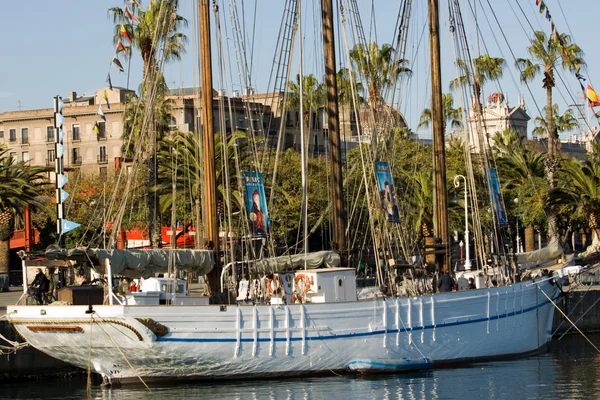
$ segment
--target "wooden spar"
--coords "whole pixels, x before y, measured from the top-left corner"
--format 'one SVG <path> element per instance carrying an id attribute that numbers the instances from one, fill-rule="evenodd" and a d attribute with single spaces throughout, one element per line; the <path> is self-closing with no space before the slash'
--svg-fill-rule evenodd
<path id="1" fill-rule="evenodd" d="M 202 83 L 201 85 L 202 99 L 201 103 L 203 156 L 204 174 L 203 212 L 204 234 L 207 242 L 206 247 L 215 251 L 218 266 L 219 243 L 217 221 L 216 192 L 216 179 L 214 162 L 215 158 L 213 125 L 212 104 L 212 70 L 210 28 L 210 13 L 209 0 L 199 0 L 199 34 Z M 208 277 L 210 286 L 216 290 L 219 286 L 220 268 L 213 268 Z"/>
<path id="2" fill-rule="evenodd" d="M 325 81 L 327 89 L 327 113 L 329 144 L 329 150 L 331 159 L 330 168 L 332 183 L 333 240 L 335 250 L 343 252 L 346 246 L 345 241 L 345 231 L 344 227 L 345 217 L 345 212 L 343 200 L 343 190 L 339 120 L 339 113 L 337 93 L 336 67 L 334 33 L 332 0 L 322 0 L 322 10 L 323 40 L 325 67 Z"/>
<path id="3" fill-rule="evenodd" d="M 434 236 L 444 250 L 436 254 L 436 261 L 441 271 L 448 272 L 450 267 L 448 245 L 448 223 L 445 150 L 445 133 L 442 100 L 441 75 L 439 26 L 439 0 L 429 0 L 429 17 L 430 39 L 431 69 L 432 102 L 431 107 L 432 115 L 434 164 Z"/>

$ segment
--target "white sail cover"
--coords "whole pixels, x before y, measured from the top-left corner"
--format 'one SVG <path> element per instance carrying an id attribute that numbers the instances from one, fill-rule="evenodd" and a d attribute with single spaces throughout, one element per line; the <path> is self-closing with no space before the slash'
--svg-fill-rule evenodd
<path id="1" fill-rule="evenodd" d="M 192 271 L 201 274 L 206 274 L 211 271 L 214 265 L 214 252 L 210 250 L 182 249 L 100 249 L 86 248 L 64 249 L 53 248 L 46 251 L 46 256 L 50 258 L 69 259 L 91 263 L 96 271 L 102 274 L 107 273 L 105 260 L 110 260 L 112 274 L 134 278 L 152 276 L 156 273 L 164 273 L 169 271 L 169 258 L 171 258 L 171 267 L 181 271 Z"/>
<path id="2" fill-rule="evenodd" d="M 333 251 L 319 251 L 314 253 L 287 255 L 262 259 L 254 262 L 255 267 L 265 273 L 273 272 L 277 272 L 285 270 L 289 270 L 305 266 L 305 259 L 307 268 L 316 268 L 322 265 L 328 268 L 338 267 L 340 264 L 340 255 Z"/>
<path id="3" fill-rule="evenodd" d="M 517 263 L 520 264 L 522 269 L 529 268 L 533 268 L 542 264 L 549 261 L 553 261 L 563 256 L 563 251 L 562 247 L 557 240 L 548 244 L 548 246 L 534 251 L 516 254 L 517 259 Z"/>

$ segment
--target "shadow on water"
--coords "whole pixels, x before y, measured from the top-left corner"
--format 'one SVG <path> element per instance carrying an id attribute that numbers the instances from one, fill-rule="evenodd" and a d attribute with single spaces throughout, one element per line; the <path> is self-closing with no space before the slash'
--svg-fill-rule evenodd
<path id="1" fill-rule="evenodd" d="M 95 378 L 91 388 L 90 398 L 97 399 L 194 398 L 235 399 L 375 399 L 455 399 L 476 398 L 499 399 L 595 399 L 600 391 L 600 356 L 584 338 L 575 335 L 551 342 L 547 353 L 515 360 L 477 363 L 456 368 L 438 369 L 411 373 L 361 376 L 351 375 L 286 379 L 238 380 L 151 385 L 151 394 L 141 385 L 104 389 L 99 386 L 100 380 Z M 85 375 L 64 379 L 49 379 L 0 383 L 0 398 L 23 399 L 41 398 L 48 399 L 81 399 L 87 397 Z M 589 336 L 594 344 L 600 343 L 600 335 Z"/>

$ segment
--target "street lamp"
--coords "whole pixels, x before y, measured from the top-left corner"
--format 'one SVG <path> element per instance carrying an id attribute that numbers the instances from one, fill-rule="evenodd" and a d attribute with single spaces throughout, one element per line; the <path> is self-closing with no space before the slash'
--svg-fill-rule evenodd
<path id="1" fill-rule="evenodd" d="M 467 180 L 465 176 L 461 175 L 456 175 L 454 178 L 454 185 L 457 189 L 460 185 L 459 178 L 463 178 L 465 190 L 464 192 L 465 222 L 465 245 L 466 249 L 465 254 L 465 261 L 464 265 L 466 270 L 471 270 L 470 252 L 469 245 L 469 233 L 468 210 L 468 195 Z"/>

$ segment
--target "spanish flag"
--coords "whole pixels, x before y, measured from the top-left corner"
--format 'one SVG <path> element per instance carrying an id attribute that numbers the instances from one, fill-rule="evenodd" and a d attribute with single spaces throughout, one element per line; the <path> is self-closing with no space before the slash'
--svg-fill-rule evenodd
<path id="1" fill-rule="evenodd" d="M 588 83 L 587 86 L 587 94 L 588 102 L 590 107 L 599 107 L 600 105 L 600 97 L 592 88 Z"/>

